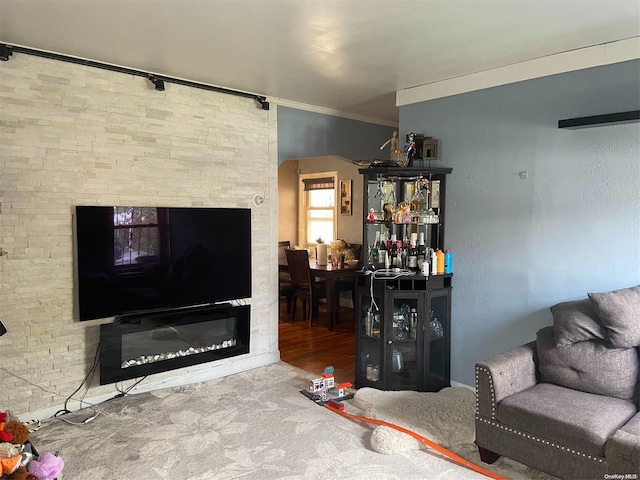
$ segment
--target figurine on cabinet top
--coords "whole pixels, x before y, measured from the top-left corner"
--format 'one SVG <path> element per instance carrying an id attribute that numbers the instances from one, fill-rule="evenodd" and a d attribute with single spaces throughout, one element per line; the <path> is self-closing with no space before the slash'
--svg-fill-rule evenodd
<path id="1" fill-rule="evenodd" d="M 380 150 L 383 150 L 386 146 L 390 144 L 390 158 L 393 162 L 394 158 L 394 153 L 399 150 L 398 149 L 399 144 L 398 143 L 398 137 L 397 139 L 398 132 L 394 131 L 391 138 L 385 142 L 385 143 L 380 146 Z"/>
<path id="2" fill-rule="evenodd" d="M 411 164 L 414 159 L 416 155 L 416 145 L 415 138 L 416 134 L 414 132 L 410 132 L 407 137 L 407 140 L 404 147 L 404 151 L 406 158 L 406 163 L 402 166 L 407 166 L 411 165 Z"/>
<path id="3" fill-rule="evenodd" d="M 404 166 L 404 162 L 405 162 L 403 150 L 399 149 L 398 132 L 394 131 L 391 138 L 379 147 L 381 151 L 388 145 L 390 145 L 390 160 L 395 164 L 399 166 Z"/>

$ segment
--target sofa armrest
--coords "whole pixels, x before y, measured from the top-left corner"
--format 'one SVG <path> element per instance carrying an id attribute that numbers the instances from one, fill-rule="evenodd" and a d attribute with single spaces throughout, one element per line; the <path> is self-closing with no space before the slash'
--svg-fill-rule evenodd
<path id="1" fill-rule="evenodd" d="M 477 414 L 492 419 L 496 419 L 496 405 L 504 398 L 536 385 L 538 379 L 537 374 L 537 357 L 536 342 L 531 342 L 476 364 L 476 404 Z"/>

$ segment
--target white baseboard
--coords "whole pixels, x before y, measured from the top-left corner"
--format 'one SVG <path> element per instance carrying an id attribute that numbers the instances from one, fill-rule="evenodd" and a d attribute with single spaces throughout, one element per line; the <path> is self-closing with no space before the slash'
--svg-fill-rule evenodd
<path id="1" fill-rule="evenodd" d="M 279 352 L 271 352 L 266 354 L 253 356 L 240 360 L 236 360 L 230 363 L 218 362 L 211 363 L 209 368 L 195 371 L 155 381 L 143 383 L 133 388 L 127 395 L 142 393 L 162 389 L 202 382 L 234 374 L 279 362 L 280 360 Z M 72 412 L 90 406 L 96 406 L 103 402 L 114 398 L 119 393 L 116 391 L 84 399 L 82 403 L 77 400 L 68 400 L 66 408 Z M 19 419 L 24 422 L 34 419 L 43 421 L 51 418 L 59 411 L 65 409 L 64 403 L 53 407 L 18 415 Z"/>
<path id="2" fill-rule="evenodd" d="M 475 387 L 462 383 L 454 381 L 450 381 L 452 387 L 462 387 L 467 388 L 471 390 L 475 393 L 476 391 Z"/>
<path id="3" fill-rule="evenodd" d="M 229 363 L 213 364 L 208 368 L 180 375 L 140 384 L 131 390 L 128 395 L 143 393 L 156 390 L 203 382 L 214 379 L 219 378 L 279 362 L 280 358 L 279 352 L 272 352 L 262 355 L 252 356 L 242 360 Z M 67 404 L 67 410 L 74 411 L 94 405 L 98 405 L 103 402 L 114 398 L 119 392 L 116 391 L 84 399 L 82 403 L 77 400 L 70 400 Z M 24 422 L 34 419 L 43 421 L 51 418 L 59 411 L 64 409 L 64 403 L 49 408 L 19 415 L 19 419 Z M 451 380 L 451 387 L 462 387 L 470 389 L 475 393 L 475 387 Z"/>

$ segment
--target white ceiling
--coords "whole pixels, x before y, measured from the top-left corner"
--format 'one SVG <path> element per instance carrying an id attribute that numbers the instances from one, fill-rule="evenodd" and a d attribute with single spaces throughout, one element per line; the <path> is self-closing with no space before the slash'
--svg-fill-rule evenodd
<path id="1" fill-rule="evenodd" d="M 317 106 L 392 125 L 397 123 L 396 91 L 480 72 L 550 55 L 640 36 L 640 1 L 634 0 L 234 0 L 0 0 L 0 42 L 39 49 L 263 95 L 274 101 L 280 99 Z"/>

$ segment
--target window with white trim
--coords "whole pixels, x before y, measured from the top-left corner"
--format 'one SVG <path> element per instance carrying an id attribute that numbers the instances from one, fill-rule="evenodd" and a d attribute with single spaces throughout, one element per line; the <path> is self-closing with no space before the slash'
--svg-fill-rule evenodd
<path id="1" fill-rule="evenodd" d="M 168 232 L 166 214 L 154 207 L 135 207 L 126 206 L 122 207 L 114 207 L 113 224 L 114 266 L 138 264 L 147 261 L 155 261 L 166 260 L 168 253 L 164 247 L 168 242 L 164 239 Z"/>
<path id="2" fill-rule="evenodd" d="M 303 239 L 306 244 L 315 244 L 320 237 L 324 243 L 329 243 L 335 240 L 336 224 L 336 192 L 335 188 L 336 180 L 336 176 L 331 174 L 323 173 L 325 174 L 301 175 L 302 197 L 303 210 L 304 214 L 302 220 L 304 224 L 302 230 L 304 233 Z"/>

